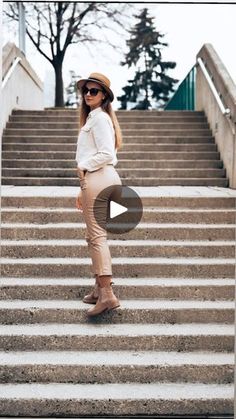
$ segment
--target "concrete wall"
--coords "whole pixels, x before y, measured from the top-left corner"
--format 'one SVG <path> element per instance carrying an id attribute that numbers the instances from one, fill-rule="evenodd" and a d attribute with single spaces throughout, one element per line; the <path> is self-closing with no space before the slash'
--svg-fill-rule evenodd
<path id="1" fill-rule="evenodd" d="M 222 113 L 206 79 L 199 65 L 197 65 L 196 80 L 196 110 L 204 111 L 206 115 L 216 141 L 229 181 L 229 187 L 236 189 L 236 137 L 235 133 L 236 123 L 236 87 L 230 75 L 211 44 L 205 44 L 201 49 L 197 55 L 197 59 L 199 56 L 203 61 L 219 94 L 225 107 L 230 109 L 231 113 L 229 118 Z"/>
<path id="2" fill-rule="evenodd" d="M 6 84 L 2 89 L 2 104 L 3 104 L 1 124 L 1 134 L 13 109 L 26 109 L 39 110 L 44 108 L 44 103 L 43 84 L 24 56 L 24 54 L 12 43 L 8 43 L 3 49 L 3 79 L 5 78 L 10 67 L 16 57 L 20 57 L 21 61 L 16 66 L 11 76 L 8 80 Z"/>

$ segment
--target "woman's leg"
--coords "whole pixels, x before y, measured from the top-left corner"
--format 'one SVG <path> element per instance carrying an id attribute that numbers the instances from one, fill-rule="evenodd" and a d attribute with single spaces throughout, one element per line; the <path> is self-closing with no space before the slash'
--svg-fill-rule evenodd
<path id="1" fill-rule="evenodd" d="M 106 222 L 107 214 L 107 209 L 109 202 L 109 197 L 105 193 L 101 195 L 97 198 L 100 192 L 113 185 L 122 184 L 118 174 L 113 166 L 106 166 L 96 171 L 86 173 L 86 186 L 82 191 L 82 196 L 83 214 L 87 229 L 86 236 L 92 261 L 92 268 L 93 274 L 104 275 L 112 275 L 112 265 L 111 256 L 107 240 Z M 94 209 L 95 199 L 96 201 L 96 219 L 94 215 Z"/>
<path id="2" fill-rule="evenodd" d="M 111 309 L 120 306 L 118 299 L 114 295 L 111 287 L 112 275 L 112 265 L 111 256 L 107 240 L 107 232 L 105 228 L 107 215 L 107 207 L 109 204 L 108 197 L 100 195 L 100 199 L 96 199 L 102 190 L 113 185 L 121 185 L 121 181 L 118 174 L 113 166 L 105 166 L 105 167 L 95 172 L 86 172 L 86 186 L 83 190 L 82 195 L 83 213 L 87 228 L 87 237 L 86 239 L 89 244 L 90 254 L 92 259 L 93 273 L 98 275 L 98 284 L 100 295 L 100 300 L 98 296 L 98 300 L 94 309 L 88 311 L 88 315 L 95 315 L 107 309 Z M 95 199 L 96 201 L 96 219 L 94 215 L 94 209 Z"/>
<path id="3" fill-rule="evenodd" d="M 94 304 L 96 304 L 98 297 L 98 282 L 97 280 L 98 274 L 95 273 L 95 267 L 92 258 L 92 271 L 94 275 L 95 279 L 95 284 L 93 289 L 91 293 L 85 295 L 82 301 L 85 303 Z M 89 238 L 87 229 L 86 228 L 85 238 L 87 242 L 90 255 L 91 257 L 91 247 L 90 240 Z"/>

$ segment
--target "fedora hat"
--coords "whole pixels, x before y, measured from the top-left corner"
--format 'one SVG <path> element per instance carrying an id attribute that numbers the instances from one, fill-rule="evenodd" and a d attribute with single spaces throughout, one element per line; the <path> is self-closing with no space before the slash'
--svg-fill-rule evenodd
<path id="1" fill-rule="evenodd" d="M 77 88 L 81 90 L 86 83 L 90 81 L 93 81 L 100 84 L 108 94 L 111 102 L 113 101 L 114 97 L 114 95 L 111 89 L 110 88 L 110 80 L 104 75 L 103 74 L 94 72 L 93 74 L 92 72 L 88 78 L 83 78 L 77 81 L 76 86 L 77 84 Z"/>

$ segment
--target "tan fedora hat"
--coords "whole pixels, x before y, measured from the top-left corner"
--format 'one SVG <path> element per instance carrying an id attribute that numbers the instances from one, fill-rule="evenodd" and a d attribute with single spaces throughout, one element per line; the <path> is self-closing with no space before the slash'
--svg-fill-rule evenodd
<path id="1" fill-rule="evenodd" d="M 94 72 L 93 74 L 92 72 L 88 78 L 83 78 L 77 81 L 76 86 L 77 84 L 77 88 L 81 90 L 85 84 L 89 81 L 93 81 L 100 84 L 108 94 L 111 102 L 113 101 L 114 97 L 114 95 L 111 89 L 110 88 L 110 80 L 104 75 L 103 74 Z"/>

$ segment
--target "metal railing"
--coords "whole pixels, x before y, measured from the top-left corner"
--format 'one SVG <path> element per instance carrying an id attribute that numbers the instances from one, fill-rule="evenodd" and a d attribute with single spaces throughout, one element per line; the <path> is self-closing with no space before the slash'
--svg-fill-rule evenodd
<path id="1" fill-rule="evenodd" d="M 224 115 L 230 115 L 231 112 L 229 108 L 225 108 L 225 107 L 219 94 L 216 89 L 211 77 L 210 76 L 208 72 L 204 63 L 200 57 L 197 58 L 197 63 L 198 63 L 204 75 L 213 94 L 216 100 L 221 111 Z"/>

